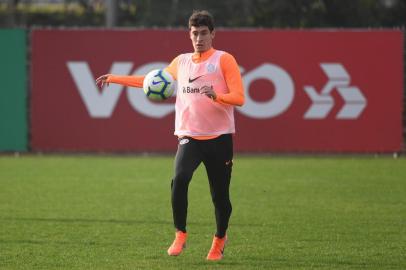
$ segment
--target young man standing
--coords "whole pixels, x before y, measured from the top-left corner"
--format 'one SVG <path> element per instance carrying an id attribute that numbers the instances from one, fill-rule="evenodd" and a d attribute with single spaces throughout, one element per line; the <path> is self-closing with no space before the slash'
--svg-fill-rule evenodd
<path id="1" fill-rule="evenodd" d="M 210 13 L 206 11 L 194 11 L 189 20 L 189 32 L 195 53 L 187 53 L 177 56 L 166 69 L 178 81 L 178 87 L 175 108 L 175 134 L 179 139 L 178 148 L 175 159 L 175 173 L 171 185 L 171 197 L 174 223 L 176 230 L 175 239 L 167 251 L 169 255 L 176 256 L 180 254 L 185 246 L 187 238 L 186 224 L 188 200 L 187 199 L 188 187 L 194 172 L 202 161 L 205 166 L 208 177 L 212 199 L 215 209 L 215 215 L 217 230 L 214 236 L 211 248 L 207 256 L 208 260 L 221 260 L 227 238 L 226 233 L 232 210 L 229 194 L 229 190 L 233 161 L 233 148 L 232 135 L 235 131 L 234 116 L 234 106 L 242 106 L 244 102 L 244 96 L 243 85 L 237 62 L 231 54 L 213 49 L 212 44 L 215 35 L 214 22 Z M 107 74 L 97 78 L 96 83 L 102 86 L 106 83 L 117 83 L 129 86 L 142 87 L 144 76 L 120 76 Z"/>

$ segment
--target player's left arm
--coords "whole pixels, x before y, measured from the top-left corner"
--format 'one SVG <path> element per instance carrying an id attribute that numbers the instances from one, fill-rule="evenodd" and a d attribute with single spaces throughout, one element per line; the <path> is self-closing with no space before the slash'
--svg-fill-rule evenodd
<path id="1" fill-rule="evenodd" d="M 215 101 L 220 103 L 238 106 L 242 106 L 245 100 L 243 84 L 239 67 L 235 59 L 232 55 L 228 53 L 224 53 L 220 59 L 220 64 L 227 86 L 229 90 L 229 93 L 221 94 L 220 93 L 216 95 Z"/>
<path id="2" fill-rule="evenodd" d="M 165 69 L 166 71 L 170 73 L 175 80 L 177 80 L 178 67 L 179 57 L 180 56 L 178 56 L 174 58 L 171 62 Z"/>

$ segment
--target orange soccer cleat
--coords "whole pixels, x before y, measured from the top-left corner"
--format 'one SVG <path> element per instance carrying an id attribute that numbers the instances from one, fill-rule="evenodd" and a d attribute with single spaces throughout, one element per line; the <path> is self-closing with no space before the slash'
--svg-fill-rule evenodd
<path id="1" fill-rule="evenodd" d="M 172 244 L 169 248 L 167 252 L 169 256 L 178 256 L 186 246 L 187 233 L 185 233 L 181 231 L 177 231 L 176 234 L 175 239 Z"/>
<path id="2" fill-rule="evenodd" d="M 227 241 L 227 236 L 225 236 L 222 238 L 220 238 L 216 236 L 214 236 L 211 248 L 207 256 L 207 260 L 214 261 L 220 260 L 224 257 L 223 256 L 225 245 Z"/>

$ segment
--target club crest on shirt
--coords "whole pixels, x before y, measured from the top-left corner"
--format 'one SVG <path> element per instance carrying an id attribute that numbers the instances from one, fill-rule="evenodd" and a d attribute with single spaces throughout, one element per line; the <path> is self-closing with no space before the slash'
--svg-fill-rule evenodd
<path id="1" fill-rule="evenodd" d="M 208 73 L 214 73 L 216 70 L 216 66 L 214 64 L 210 63 L 208 65 L 207 63 L 206 69 Z"/>

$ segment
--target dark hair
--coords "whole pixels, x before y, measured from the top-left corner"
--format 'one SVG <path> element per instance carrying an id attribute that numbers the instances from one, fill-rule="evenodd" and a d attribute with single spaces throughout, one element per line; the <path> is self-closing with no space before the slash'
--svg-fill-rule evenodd
<path id="1" fill-rule="evenodd" d="M 190 30 L 192 26 L 197 27 L 203 26 L 207 26 L 211 33 L 214 29 L 214 20 L 212 15 L 206 10 L 194 10 L 192 14 L 189 19 L 189 28 Z"/>

